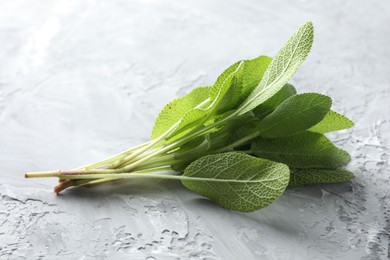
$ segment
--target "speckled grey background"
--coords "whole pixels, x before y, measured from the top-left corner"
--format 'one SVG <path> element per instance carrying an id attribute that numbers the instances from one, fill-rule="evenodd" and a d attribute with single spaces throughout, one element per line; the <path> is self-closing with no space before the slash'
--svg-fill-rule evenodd
<path id="1" fill-rule="evenodd" d="M 390 219 L 389 172 L 390 115 L 390 2 L 386 0 L 368 1 L 297 1 L 208 1 L 141 0 L 135 1 L 38 1 L 2 0 L 0 4 L 0 259 L 387 259 L 389 255 Z M 347 167 L 358 176 L 353 182 L 337 185 L 322 185 L 289 189 L 279 200 L 264 210 L 249 214 L 228 211 L 186 190 L 177 182 L 138 181 L 134 183 L 68 190 L 58 197 L 51 192 L 55 179 L 23 179 L 23 173 L 28 170 L 66 169 L 92 162 L 147 140 L 155 117 L 165 103 L 199 85 L 211 84 L 222 70 L 235 61 L 263 54 L 273 55 L 293 31 L 306 20 L 313 20 L 315 27 L 315 43 L 308 59 L 292 81 L 300 91 L 314 91 L 331 95 L 334 100 L 333 109 L 344 113 L 356 122 L 355 128 L 329 136 L 341 147 L 349 151 L 354 159 Z"/>

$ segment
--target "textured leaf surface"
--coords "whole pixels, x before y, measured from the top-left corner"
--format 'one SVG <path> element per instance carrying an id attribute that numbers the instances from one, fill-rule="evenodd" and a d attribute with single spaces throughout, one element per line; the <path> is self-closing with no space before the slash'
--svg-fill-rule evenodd
<path id="1" fill-rule="evenodd" d="M 291 36 L 287 42 L 272 60 L 260 83 L 243 103 L 240 107 L 240 114 L 250 111 L 270 98 L 280 90 L 292 77 L 306 58 L 311 48 L 313 40 L 313 26 L 311 22 L 308 22 L 301 27 L 298 31 Z"/>
<path id="2" fill-rule="evenodd" d="M 229 209 L 245 212 L 251 212 L 267 206 L 275 200 L 282 194 L 289 182 L 289 168 L 283 164 L 270 161 L 239 153 L 223 153 L 219 154 L 205 156 L 195 161 L 188 166 L 184 172 L 182 182 L 187 188 L 208 198 L 220 205 Z"/>
<path id="3" fill-rule="evenodd" d="M 260 56 L 254 59 L 244 61 L 244 66 L 242 76 L 242 89 L 240 99 L 241 102 L 245 100 L 250 94 L 259 84 L 263 77 L 272 59 L 270 57 L 266 56 Z"/>
<path id="4" fill-rule="evenodd" d="M 235 108 L 244 101 L 253 90 L 260 82 L 264 74 L 272 59 L 266 56 L 260 56 L 254 59 L 241 61 L 234 64 L 227 69 L 219 76 L 210 93 L 210 99 L 215 100 L 219 95 L 223 96 L 218 105 L 218 113 L 224 112 L 231 109 Z"/>
<path id="5" fill-rule="evenodd" d="M 154 127 L 152 131 L 152 139 L 156 138 L 163 134 L 175 124 L 181 120 L 184 115 L 204 101 L 209 97 L 209 93 L 211 88 L 209 85 L 205 87 L 199 87 L 194 89 L 189 93 L 185 96 L 175 99 L 169 103 L 162 109 L 157 118 L 155 122 Z"/>
<path id="6" fill-rule="evenodd" d="M 167 143 L 172 142 L 184 136 L 190 132 L 194 129 L 205 123 L 209 119 L 216 115 L 218 111 L 223 112 L 231 108 L 231 104 L 229 102 L 232 96 L 236 95 L 237 77 L 241 72 L 243 68 L 243 60 L 234 64 L 222 73 L 219 77 L 216 82 L 211 88 L 209 96 L 208 102 L 200 107 L 196 107 L 192 109 L 185 113 L 179 121 L 178 125 L 171 135 Z"/>
<path id="7" fill-rule="evenodd" d="M 262 158 L 284 163 L 293 168 L 328 168 L 335 169 L 350 161 L 350 157 L 348 153 L 334 146 L 324 135 L 307 131 L 290 137 L 278 138 L 266 138 L 260 137 L 255 139 L 252 144 L 251 151 L 254 154 Z"/>
<path id="8" fill-rule="evenodd" d="M 262 120 L 260 124 L 260 135 L 266 137 L 281 137 L 293 135 L 303 131 L 313 126 L 322 120 L 329 110 L 332 102 L 330 98 L 324 95 L 313 93 L 305 93 L 292 96 L 279 105 L 273 112 Z"/>
<path id="9" fill-rule="evenodd" d="M 210 94 L 210 99 L 214 100 L 215 99 L 223 92 L 227 89 L 223 89 L 228 81 L 232 80 L 233 76 L 236 74 L 239 69 L 239 67 L 242 67 L 242 61 L 238 61 L 229 67 L 220 74 L 211 89 Z"/>
<path id="10" fill-rule="evenodd" d="M 346 129 L 351 128 L 354 124 L 351 120 L 346 117 L 331 110 L 327 114 L 320 122 L 309 129 L 309 131 L 320 133 L 325 133 Z"/>
<path id="11" fill-rule="evenodd" d="M 177 126 L 175 130 L 171 135 L 177 139 L 184 135 L 194 127 L 196 127 L 201 120 L 207 116 L 221 104 L 230 103 L 226 99 L 231 99 L 233 96 L 226 97 L 226 95 L 236 95 L 236 76 L 243 67 L 243 62 L 240 61 L 232 65 L 221 74 L 213 86 L 201 87 L 193 89 L 190 93 L 183 97 L 173 100 L 162 109 L 157 118 L 152 133 L 152 139 L 154 139 L 165 133 L 169 129 L 177 123 Z M 178 133 L 182 133 L 179 136 Z"/>
<path id="12" fill-rule="evenodd" d="M 354 178 L 354 174 L 349 171 L 344 169 L 331 170 L 311 169 L 295 169 L 291 170 L 290 177 L 290 181 L 289 186 L 302 185 L 319 184 L 323 183 L 335 183 L 348 181 Z"/>
<path id="13" fill-rule="evenodd" d="M 296 94 L 296 90 L 294 86 L 290 84 L 287 84 L 281 88 L 276 94 L 266 101 L 255 108 L 253 111 L 257 118 L 262 119 L 263 119 L 272 112 L 284 101 L 288 98 Z"/>
<path id="14" fill-rule="evenodd" d="M 242 74 L 244 67 L 244 61 L 240 61 L 233 64 L 220 75 L 210 91 L 210 98 L 213 102 L 211 104 L 210 110 L 214 109 L 221 113 L 233 108 L 237 105 L 237 102 L 240 98 L 241 93 L 242 89 L 242 85 L 239 81 L 242 76 Z"/>
<path id="15" fill-rule="evenodd" d="M 166 141 L 168 143 L 172 142 L 184 136 L 190 132 L 195 128 L 196 128 L 203 123 L 200 123 L 209 115 L 210 111 L 207 109 L 196 109 L 196 108 L 189 111 L 183 116 L 175 130 L 172 133 Z"/>

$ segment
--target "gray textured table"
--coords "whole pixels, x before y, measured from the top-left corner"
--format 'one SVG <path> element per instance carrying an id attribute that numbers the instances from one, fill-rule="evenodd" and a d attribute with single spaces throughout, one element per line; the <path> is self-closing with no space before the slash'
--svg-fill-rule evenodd
<path id="1" fill-rule="evenodd" d="M 385 259 L 389 258 L 390 214 L 389 179 L 390 107 L 390 2 L 386 1 L 222 1 L 67 1 L 8 1 L 0 1 L 0 259 L 262 259 Z M 354 159 L 347 167 L 358 176 L 354 181 L 338 185 L 322 185 L 289 189 L 280 199 L 266 209 L 249 214 L 228 211 L 184 189 L 176 181 L 125 183 L 117 187 L 109 185 L 88 189 L 72 189 L 57 197 L 52 191 L 55 179 L 24 180 L 23 173 L 27 170 L 67 169 L 92 162 L 147 140 L 155 117 L 163 105 L 173 98 L 182 95 L 195 86 L 212 83 L 221 71 L 235 61 L 264 54 L 273 55 L 293 31 L 306 20 L 313 20 L 315 27 L 315 43 L 307 61 L 292 81 L 300 91 L 314 91 L 331 95 L 334 100 L 333 109 L 344 113 L 356 122 L 355 128 L 329 136 L 350 153 Z"/>

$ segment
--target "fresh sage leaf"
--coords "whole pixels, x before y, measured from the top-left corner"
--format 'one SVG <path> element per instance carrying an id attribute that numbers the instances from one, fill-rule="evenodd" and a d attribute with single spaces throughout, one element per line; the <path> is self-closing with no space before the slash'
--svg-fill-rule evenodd
<path id="1" fill-rule="evenodd" d="M 280 104 L 288 98 L 296 94 L 297 94 L 296 90 L 294 86 L 290 84 L 287 84 L 281 88 L 276 94 L 266 101 L 255 108 L 253 111 L 257 118 L 261 120 L 263 119 L 276 109 Z"/>
<path id="2" fill-rule="evenodd" d="M 283 102 L 270 114 L 261 121 L 260 126 L 260 135 L 264 137 L 270 137 L 268 138 L 290 136 L 299 133 L 313 126 L 322 120 L 329 110 L 331 106 L 331 99 L 327 96 L 315 93 L 306 93 L 302 94 L 298 94 L 290 97 Z"/>
<path id="3" fill-rule="evenodd" d="M 311 22 L 308 22 L 301 27 L 298 31 L 291 36 L 287 42 L 271 61 L 261 81 L 248 97 L 241 105 L 238 109 L 238 114 L 243 114 L 255 108 L 259 105 L 263 103 L 277 93 L 292 77 L 306 58 L 311 48 L 313 40 L 313 26 Z"/>
<path id="4" fill-rule="evenodd" d="M 287 164 L 289 167 L 296 168 L 322 168 L 335 169 L 345 164 L 350 161 L 350 157 L 348 153 L 338 148 L 330 142 L 328 138 L 321 134 L 320 134 L 307 131 L 293 136 L 281 138 L 269 138 L 259 137 L 254 140 L 251 147 L 251 153 L 259 157 Z"/>
<path id="5" fill-rule="evenodd" d="M 198 128 L 206 123 L 209 118 L 215 117 L 218 112 L 225 111 L 230 108 L 226 99 L 224 98 L 228 95 L 228 99 L 235 95 L 236 87 L 236 79 L 239 74 L 243 68 L 244 61 L 241 61 L 236 63 L 223 72 L 214 85 L 210 89 L 209 97 L 206 104 L 201 106 L 196 107 L 186 113 L 179 121 L 176 128 L 172 132 L 167 138 L 167 142 L 170 143 L 186 135 L 195 129 Z M 233 92 L 229 91 L 233 88 Z"/>
<path id="6" fill-rule="evenodd" d="M 198 159 L 189 165 L 186 169 L 181 180 L 184 186 L 226 208 L 243 212 L 251 212 L 266 207 L 282 195 L 289 182 L 289 169 L 286 165 L 258 158 L 244 154 L 233 152 L 205 156 Z"/>
<path id="7" fill-rule="evenodd" d="M 290 173 L 290 179 L 289 186 L 306 185 L 316 184 L 329 183 L 335 183 L 348 181 L 356 177 L 350 171 L 343 169 L 330 170 L 318 169 L 293 169 Z"/>
<path id="8" fill-rule="evenodd" d="M 326 115 L 321 121 L 309 129 L 309 131 L 320 133 L 324 134 L 325 133 L 341 130 L 351 128 L 354 124 L 351 120 L 344 116 L 338 113 L 331 110 Z"/>
<path id="9" fill-rule="evenodd" d="M 211 86 L 206 86 L 204 87 L 198 87 L 194 89 L 186 95 L 180 98 L 175 99 L 166 105 L 161 111 L 158 115 L 153 128 L 152 133 L 151 139 L 154 139 L 158 137 L 163 134 L 174 125 L 180 121 L 188 112 L 198 106 L 204 101 L 205 106 L 209 97 L 209 93 L 211 89 Z"/>
<path id="10" fill-rule="evenodd" d="M 264 74 L 272 59 L 266 56 L 260 56 L 254 59 L 237 62 L 224 71 L 218 78 L 210 93 L 210 99 L 212 100 L 216 99 L 220 95 L 224 97 L 218 101 L 217 113 L 219 114 L 235 108 L 243 102 L 260 82 Z"/>
<path id="11" fill-rule="evenodd" d="M 259 84 L 263 77 L 272 59 L 267 56 L 260 56 L 250 60 L 245 60 L 244 63 L 243 74 L 242 72 L 241 78 L 242 88 L 240 98 L 240 103 L 244 101 L 253 91 Z"/>
<path id="12" fill-rule="evenodd" d="M 218 115 L 229 110 L 236 106 L 241 94 L 243 85 L 241 84 L 242 78 L 242 72 L 244 68 L 244 61 L 240 61 L 235 63 L 227 69 L 220 75 L 210 91 L 210 100 L 214 101 L 213 105 L 217 107 L 215 109 Z"/>

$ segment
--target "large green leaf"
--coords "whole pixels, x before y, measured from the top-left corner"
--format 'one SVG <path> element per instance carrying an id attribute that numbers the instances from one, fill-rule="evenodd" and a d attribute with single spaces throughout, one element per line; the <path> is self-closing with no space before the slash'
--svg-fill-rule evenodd
<path id="1" fill-rule="evenodd" d="M 156 119 L 152 133 L 151 139 L 154 139 L 158 137 L 163 134 L 174 125 L 180 121 L 188 112 L 203 102 L 206 104 L 209 97 L 209 93 L 212 87 L 209 86 L 195 88 L 186 95 L 182 97 L 175 99 L 166 105 L 161 111 Z"/>
<path id="2" fill-rule="evenodd" d="M 236 87 L 237 83 L 236 79 L 241 72 L 242 71 L 244 62 L 240 61 L 232 65 L 219 76 L 215 84 L 211 87 L 208 100 L 205 104 L 199 107 L 195 107 L 184 114 L 178 122 L 175 130 L 171 133 L 167 139 L 167 142 L 172 142 L 184 136 L 200 126 L 204 125 L 206 121 L 217 115 L 217 111 L 224 111 L 228 109 L 226 102 L 229 101 L 225 99 L 226 95 L 235 95 Z M 233 88 L 233 92 L 231 91 Z"/>
<path id="3" fill-rule="evenodd" d="M 254 59 L 241 61 L 234 64 L 227 69 L 219 76 L 210 93 L 210 99 L 213 100 L 217 98 L 219 94 L 222 98 L 218 100 L 217 108 L 216 109 L 219 114 L 238 107 L 248 96 L 259 83 L 261 80 L 267 68 L 271 61 L 271 58 L 266 56 L 260 56 Z"/>
<path id="4" fill-rule="evenodd" d="M 346 129 L 351 128 L 354 124 L 350 119 L 331 110 L 327 114 L 320 122 L 309 129 L 309 131 L 320 133 L 325 133 Z"/>
<path id="5" fill-rule="evenodd" d="M 286 84 L 273 96 L 269 99 L 255 108 L 253 111 L 257 118 L 262 119 L 263 119 L 272 112 L 284 101 L 288 98 L 296 94 L 296 90 L 294 86 L 290 84 Z"/>
<path id="6" fill-rule="evenodd" d="M 210 87 L 198 87 L 185 96 L 174 100 L 164 107 L 157 118 L 152 133 L 152 139 L 154 139 L 165 133 L 174 126 L 174 129 L 169 136 L 174 137 L 174 141 L 201 124 L 202 120 L 211 114 L 222 103 L 223 105 L 224 97 L 229 93 L 231 93 L 230 89 L 234 89 L 237 84 L 234 84 L 236 76 L 243 67 L 243 62 L 241 61 L 232 65 L 221 74 L 214 85 Z M 170 141 L 173 141 L 172 137 Z"/>
<path id="7" fill-rule="evenodd" d="M 205 156 L 200 158 L 189 165 L 181 178 L 183 185 L 189 189 L 205 197 L 226 208 L 244 212 L 251 212 L 266 207 L 278 198 L 282 194 L 289 182 L 289 169 L 286 165 L 254 157 L 244 154 L 233 152 L 235 153 L 224 153 Z"/>
<path id="8" fill-rule="evenodd" d="M 214 101 L 213 104 L 217 113 L 222 113 L 236 106 L 242 91 L 242 85 L 241 81 L 242 77 L 242 72 L 244 68 L 244 61 L 240 61 L 235 63 L 225 70 L 217 79 L 212 88 L 210 92 L 210 99 Z"/>
<path id="9" fill-rule="evenodd" d="M 313 169 L 293 169 L 290 173 L 290 179 L 289 186 L 304 185 L 316 184 L 327 183 L 335 183 L 348 181 L 354 178 L 353 173 L 344 169 L 329 170 Z"/>
<path id="10" fill-rule="evenodd" d="M 244 66 L 242 76 L 242 88 L 240 97 L 239 102 L 243 102 L 252 92 L 259 84 L 263 77 L 272 59 L 267 56 L 260 56 L 254 59 L 244 61 Z"/>
<path id="11" fill-rule="evenodd" d="M 315 93 L 305 93 L 292 96 L 279 105 L 275 110 L 261 121 L 260 126 L 260 135 L 262 136 L 271 138 L 276 137 L 281 137 L 293 135 L 303 131 L 313 126 L 322 120 L 329 110 L 331 106 L 331 99 L 327 96 Z"/>
<path id="12" fill-rule="evenodd" d="M 175 129 L 169 136 L 166 141 L 166 143 L 169 143 L 179 139 L 183 137 L 195 129 L 201 126 L 210 114 L 210 110 L 208 109 L 199 109 L 195 108 L 187 112 L 178 123 L 177 127 Z"/>
<path id="13" fill-rule="evenodd" d="M 299 28 L 299 30 L 291 36 L 287 42 L 271 61 L 260 83 L 252 92 L 248 97 L 241 105 L 238 113 L 243 114 L 255 108 L 270 98 L 280 90 L 292 77 L 306 58 L 311 48 L 313 40 L 313 26 L 310 21 Z"/>
<path id="14" fill-rule="evenodd" d="M 348 153 L 334 146 L 324 135 L 307 131 L 290 137 L 278 138 L 270 138 L 258 137 L 252 142 L 251 153 L 259 157 L 287 164 L 289 166 L 295 168 L 322 168 L 335 169 L 345 164 L 350 161 L 350 157 Z"/>
<path id="15" fill-rule="evenodd" d="M 201 107 L 198 102 L 193 106 L 188 107 L 184 105 L 186 102 L 184 98 L 171 103 L 161 113 L 157 119 L 152 134 L 152 139 L 161 136 L 169 130 L 169 142 L 176 140 L 192 131 L 205 123 L 212 117 L 235 107 L 246 94 L 253 88 L 252 84 L 261 77 L 260 83 L 244 101 L 244 107 L 240 106 L 238 114 L 243 114 L 266 100 L 278 91 L 288 80 L 295 72 L 298 67 L 298 63 L 302 63 L 310 48 L 312 39 L 312 26 L 309 22 L 299 29 L 297 33 L 293 35 L 287 43 L 268 66 L 269 59 L 265 57 L 260 58 L 251 61 L 247 61 L 248 65 L 245 72 L 245 62 L 241 61 L 234 64 L 222 73 L 210 90 L 210 94 L 208 99 L 202 100 Z M 261 102 L 258 102 L 258 95 L 265 86 L 270 96 Z M 280 62 L 284 63 L 284 67 L 281 71 L 278 68 Z M 310 45 L 307 49 L 301 41 L 306 41 Z M 256 65 L 261 65 L 257 70 L 253 70 Z M 248 106 L 253 106 L 255 101 L 256 105 L 248 110 Z M 175 112 L 169 106 L 175 107 Z M 263 78 L 264 69 L 267 68 Z M 289 55 L 289 58 L 282 60 Z M 247 76 L 257 74 L 257 76 Z M 264 97 L 262 94 L 260 99 Z M 286 82 L 282 83 L 285 79 Z"/>

